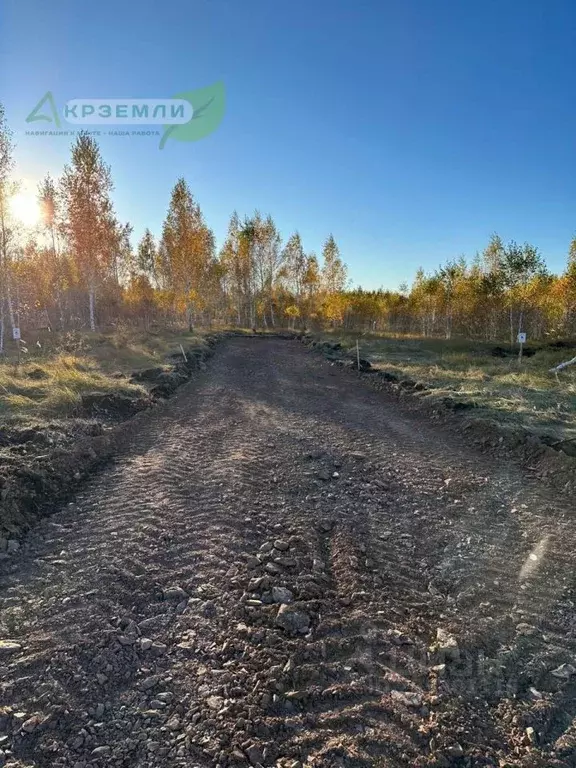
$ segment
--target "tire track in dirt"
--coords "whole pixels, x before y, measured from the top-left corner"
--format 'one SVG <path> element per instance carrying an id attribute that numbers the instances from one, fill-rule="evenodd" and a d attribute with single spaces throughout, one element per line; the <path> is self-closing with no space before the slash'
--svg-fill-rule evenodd
<path id="1" fill-rule="evenodd" d="M 575 541 L 571 508 L 527 479 L 518 468 L 497 463 L 399 409 L 398 402 L 368 390 L 292 342 L 257 340 L 228 341 L 203 375 L 141 427 L 111 469 L 95 477 L 71 505 L 39 525 L 29 538 L 24 557 L 2 571 L 1 635 L 22 643 L 23 652 L 2 659 L 0 746 L 18 766 L 212 766 L 243 765 L 314 766 L 574 765 L 576 694 L 571 680 L 551 676 L 551 670 L 576 659 L 572 557 Z M 292 634 L 275 624 L 279 605 L 273 587 L 291 590 L 296 608 L 310 624 L 305 633 Z M 432 649 L 439 627 L 457 640 L 460 658 L 449 661 Z"/>

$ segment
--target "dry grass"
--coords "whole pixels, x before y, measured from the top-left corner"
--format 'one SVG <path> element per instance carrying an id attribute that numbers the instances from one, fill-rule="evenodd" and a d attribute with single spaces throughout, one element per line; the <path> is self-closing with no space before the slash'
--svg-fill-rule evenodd
<path id="1" fill-rule="evenodd" d="M 353 352 L 358 337 L 361 355 L 378 368 L 420 381 L 432 389 L 431 396 L 451 397 L 474 402 L 480 412 L 515 423 L 520 423 L 538 433 L 553 435 L 560 439 L 576 437 L 576 365 L 560 373 L 558 379 L 549 372 L 550 368 L 573 356 L 571 350 L 554 350 L 543 348 L 532 357 L 523 359 L 521 366 L 516 358 L 498 358 L 491 355 L 491 350 L 496 345 L 464 340 L 423 339 L 410 337 L 394 338 L 373 334 L 358 335 L 334 333 L 322 337 L 340 341 L 347 350 Z"/>
<path id="2" fill-rule="evenodd" d="M 19 365 L 14 347 L 0 364 L 0 419 L 58 416 L 62 417 L 76 415 L 82 393 L 93 391 L 143 394 L 143 388 L 131 383 L 122 377 L 138 369 L 162 364 L 167 354 L 179 351 L 179 345 L 188 346 L 202 343 L 202 337 L 186 332 L 164 330 L 156 332 L 145 332 L 130 329 L 101 333 L 41 333 L 26 339 L 26 352 L 22 354 L 22 361 Z"/>
<path id="3" fill-rule="evenodd" d="M 79 403 L 82 393 L 90 391 L 117 391 L 141 393 L 139 388 L 120 379 L 113 379 L 101 371 L 97 361 L 87 356 L 79 356 L 60 354 L 55 357 L 37 364 L 29 363 L 19 366 L 0 364 L 0 415 L 13 415 L 18 412 L 24 415 L 56 415 L 60 416 L 74 413 Z M 40 379 L 30 377 L 40 375 Z"/>

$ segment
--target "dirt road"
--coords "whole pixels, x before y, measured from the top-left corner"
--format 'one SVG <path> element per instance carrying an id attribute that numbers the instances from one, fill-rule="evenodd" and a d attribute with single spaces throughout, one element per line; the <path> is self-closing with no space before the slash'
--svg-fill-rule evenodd
<path id="1" fill-rule="evenodd" d="M 341 766 L 576 766 L 576 655 L 575 573 L 576 532 L 570 502 L 544 492 L 517 468 L 498 463 L 401 409 L 396 400 L 372 391 L 292 341 L 241 339 L 224 342 L 205 373 L 149 418 L 114 464 L 90 481 L 72 504 L 35 527 L 18 559 L 1 563 L 0 637 L 15 644 L 0 646 L 0 763 L 17 766 Z"/>

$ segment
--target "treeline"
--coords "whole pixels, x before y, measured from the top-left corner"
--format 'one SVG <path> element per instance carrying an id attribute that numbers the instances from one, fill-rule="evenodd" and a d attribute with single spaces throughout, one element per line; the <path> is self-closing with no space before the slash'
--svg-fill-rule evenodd
<path id="1" fill-rule="evenodd" d="M 348 327 L 443 337 L 462 336 L 475 339 L 515 341 L 519 332 L 527 332 L 530 338 L 537 340 L 576 335 L 576 238 L 569 246 L 565 272 L 559 275 L 551 274 L 538 250 L 530 244 L 520 245 L 513 241 L 505 245 L 499 236 L 494 233 L 485 249 L 468 262 L 464 257 L 451 261 L 430 274 L 419 268 L 410 289 L 406 285 L 400 291 L 348 291 L 343 295 L 342 322 Z"/>
<path id="2" fill-rule="evenodd" d="M 532 338 L 576 333 L 576 240 L 571 244 L 565 274 L 551 275 L 537 249 L 529 245 L 505 244 L 494 234 L 485 250 L 471 261 L 451 261 L 430 275 L 419 270 L 410 289 L 367 291 L 349 288 L 346 268 L 333 236 L 327 236 L 320 258 L 306 250 L 297 231 L 284 242 L 272 217 L 258 212 L 242 218 L 233 212 L 224 243 L 217 250 L 215 238 L 185 180 L 180 178 L 172 189 L 162 230 L 156 238 L 148 229 L 134 246 L 131 224 L 119 221 L 114 209 L 112 176 L 93 137 L 82 133 L 72 147 L 71 156 L 59 179 L 45 178 L 37 191 L 42 220 L 33 230 L 24 226 L 10 205 L 19 188 L 13 176 L 13 142 L 0 105 L 0 352 L 11 328 L 96 329 L 120 323 L 139 324 L 147 328 L 153 324 L 234 325 L 245 327 L 344 327 L 349 329 L 493 339 L 515 337 L 519 330 L 527 330 Z"/>
<path id="3" fill-rule="evenodd" d="M 0 351 L 11 328 L 96 329 L 124 322 L 149 325 L 153 322 L 195 325 L 229 324 L 254 327 L 296 326 L 309 320 L 338 321 L 339 299 L 346 286 L 346 270 L 333 237 L 329 235 L 323 249 L 321 266 L 315 254 L 305 253 L 300 236 L 295 232 L 284 244 L 272 217 L 256 213 L 242 219 L 235 212 L 231 217 L 227 237 L 218 252 L 214 237 L 184 178 L 177 180 L 168 202 L 161 234 L 157 238 L 147 229 L 133 248 L 131 224 L 119 221 L 114 209 L 112 176 L 93 137 L 81 133 L 72 147 L 71 158 L 57 181 L 47 175 L 38 188 L 38 199 L 43 221 L 33 230 L 22 225 L 10 206 L 18 192 L 18 183 L 12 178 L 13 150 L 11 134 L 0 111 Z"/>

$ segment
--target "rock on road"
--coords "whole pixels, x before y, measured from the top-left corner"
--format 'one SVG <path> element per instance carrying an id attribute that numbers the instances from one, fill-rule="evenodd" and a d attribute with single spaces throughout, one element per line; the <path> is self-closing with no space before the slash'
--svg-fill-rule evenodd
<path id="1" fill-rule="evenodd" d="M 90 479 L 70 505 L 36 525 L 16 558 L 1 563 L 0 642 L 0 766 L 282 766 L 576 766 L 576 638 L 573 513 L 568 502 L 538 486 L 520 468 L 479 453 L 461 439 L 406 412 L 392 396 L 375 392 L 292 341 L 235 338 L 222 343 L 208 369 L 138 427 L 112 465 Z"/>

